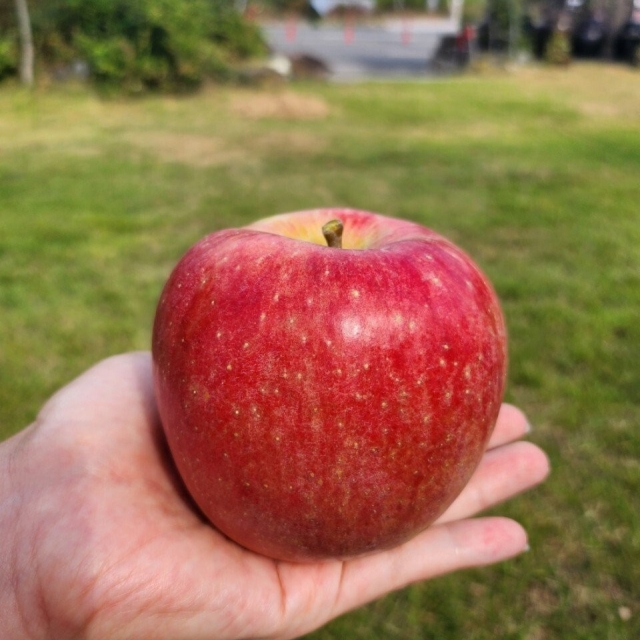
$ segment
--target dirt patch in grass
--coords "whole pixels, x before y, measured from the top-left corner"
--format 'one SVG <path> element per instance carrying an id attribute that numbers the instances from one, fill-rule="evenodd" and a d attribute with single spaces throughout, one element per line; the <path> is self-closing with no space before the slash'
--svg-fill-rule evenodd
<path id="1" fill-rule="evenodd" d="M 155 131 L 142 133 L 138 132 L 129 134 L 125 137 L 125 141 L 137 149 L 151 153 L 164 162 L 176 162 L 198 167 L 216 166 L 232 162 L 242 161 L 246 154 L 241 150 L 227 148 L 224 141 L 216 137 L 196 134 L 176 133 Z"/>
<path id="2" fill-rule="evenodd" d="M 307 155 L 321 151 L 324 147 L 323 140 L 309 133 L 299 132 L 271 132 L 254 136 L 249 147 L 241 147 L 233 145 L 221 137 L 194 134 L 155 131 L 142 133 L 137 132 L 126 135 L 125 141 L 135 149 L 151 154 L 164 162 L 176 162 L 199 168 L 203 168 L 228 164 L 244 164 L 255 161 L 261 157 L 268 157 L 282 152 Z"/>
<path id="3" fill-rule="evenodd" d="M 585 117 L 601 119 L 640 119 L 640 74 L 637 69 L 625 65 L 593 63 L 576 63 L 565 69 L 556 69 L 545 67 L 528 67 L 519 72 L 519 78 L 524 92 L 537 95 L 550 95 L 555 101 L 562 102 L 575 109 Z"/>
<path id="4" fill-rule="evenodd" d="M 0 123 L 0 138 L 3 142 L 0 146 L 0 154 L 18 151 L 25 151 L 35 153 L 50 151 L 57 153 L 82 156 L 95 156 L 101 154 L 101 147 L 95 140 L 95 134 L 89 126 L 78 125 L 71 131 L 53 127 L 11 127 L 13 123 Z"/>
<path id="5" fill-rule="evenodd" d="M 326 101 L 317 96 L 305 95 L 289 91 L 275 93 L 253 92 L 240 93 L 233 96 L 230 105 L 233 113 L 242 117 L 253 119 L 312 120 L 326 118 L 330 112 L 330 108 Z"/>

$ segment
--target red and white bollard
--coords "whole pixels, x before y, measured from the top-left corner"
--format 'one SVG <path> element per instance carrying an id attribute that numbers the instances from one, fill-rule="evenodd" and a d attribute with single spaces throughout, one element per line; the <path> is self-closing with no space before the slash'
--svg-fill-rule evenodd
<path id="1" fill-rule="evenodd" d="M 344 41 L 346 45 L 352 44 L 355 38 L 355 25 L 353 16 L 348 15 L 345 20 L 344 31 Z"/>
<path id="2" fill-rule="evenodd" d="M 412 35 L 411 32 L 410 21 L 406 19 L 403 19 L 401 29 L 401 41 L 403 45 L 407 46 L 410 44 Z"/>
<path id="3" fill-rule="evenodd" d="M 294 42 L 297 37 L 297 22 L 295 16 L 290 16 L 287 20 L 285 24 L 285 38 L 287 42 Z"/>

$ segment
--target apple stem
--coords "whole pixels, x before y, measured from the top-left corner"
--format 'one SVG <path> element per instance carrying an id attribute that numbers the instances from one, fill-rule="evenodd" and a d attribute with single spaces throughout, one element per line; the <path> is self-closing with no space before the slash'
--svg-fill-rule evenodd
<path id="1" fill-rule="evenodd" d="M 323 225 L 322 230 L 323 235 L 327 243 L 328 247 L 335 248 L 342 248 L 342 237 L 344 226 L 340 220 L 334 219 Z"/>

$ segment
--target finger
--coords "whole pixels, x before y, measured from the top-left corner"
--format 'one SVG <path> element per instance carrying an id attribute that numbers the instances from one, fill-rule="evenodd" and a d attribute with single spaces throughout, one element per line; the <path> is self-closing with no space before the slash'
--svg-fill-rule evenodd
<path id="1" fill-rule="evenodd" d="M 492 517 L 461 521 L 429 528 L 415 538 L 397 548 L 371 556 L 360 558 L 345 562 L 334 615 L 338 615 L 348 610 L 358 607 L 391 591 L 399 589 L 415 582 L 432 578 L 461 569 L 486 565 L 501 561 L 514 556 L 527 549 L 527 537 L 523 528 L 517 523 L 506 518 Z"/>
<path id="2" fill-rule="evenodd" d="M 501 407 L 493 433 L 488 444 L 489 449 L 508 443 L 523 437 L 531 431 L 530 425 L 524 413 L 516 407 L 505 402 Z"/>
<path id="3" fill-rule="evenodd" d="M 533 444 L 526 442 L 516 442 L 486 452 L 478 468 L 469 482 L 455 501 L 439 519 L 437 523 L 445 523 L 474 515 L 538 484 L 546 478 L 549 472 L 549 461 L 543 451 Z"/>

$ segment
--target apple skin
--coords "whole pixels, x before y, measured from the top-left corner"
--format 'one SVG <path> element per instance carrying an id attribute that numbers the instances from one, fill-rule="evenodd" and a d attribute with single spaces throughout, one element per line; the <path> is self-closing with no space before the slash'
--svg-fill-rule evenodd
<path id="1" fill-rule="evenodd" d="M 350 557 L 398 545 L 429 526 L 461 492 L 481 459 L 497 417 L 504 390 L 507 357 L 505 323 L 493 288 L 472 260 L 448 240 L 415 223 L 350 209 L 320 209 L 271 217 L 246 227 L 212 233 L 191 248 L 176 266 L 161 295 L 154 324 L 152 348 L 155 387 L 161 419 L 174 460 L 187 489 L 203 513 L 219 531 L 246 548 L 276 559 L 300 561 Z M 327 247 L 320 232 L 323 224 L 336 217 L 344 223 L 344 249 Z"/>

